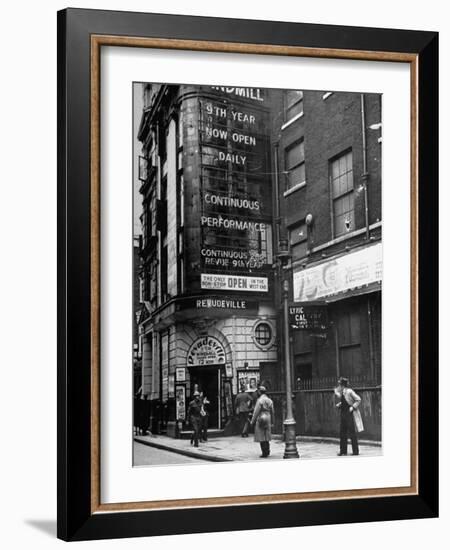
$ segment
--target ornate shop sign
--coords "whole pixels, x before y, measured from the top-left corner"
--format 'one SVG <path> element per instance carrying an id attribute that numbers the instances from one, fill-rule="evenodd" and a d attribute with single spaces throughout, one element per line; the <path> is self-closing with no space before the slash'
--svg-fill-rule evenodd
<path id="1" fill-rule="evenodd" d="M 255 277 L 226 275 L 222 275 L 211 273 L 213 274 L 201 274 L 201 289 L 222 290 L 245 291 L 250 292 L 268 292 L 268 277 Z"/>
<path id="2" fill-rule="evenodd" d="M 382 277 L 382 244 L 379 243 L 345 255 L 309 268 L 294 272 L 293 278 L 294 302 L 307 302 L 331 296 L 374 283 L 381 283 Z"/>
<path id="3" fill-rule="evenodd" d="M 198 339 L 193 343 L 189 349 L 187 356 L 187 366 L 201 366 L 221 364 L 225 364 L 225 351 L 221 343 L 215 338 L 211 336 L 206 336 Z"/>

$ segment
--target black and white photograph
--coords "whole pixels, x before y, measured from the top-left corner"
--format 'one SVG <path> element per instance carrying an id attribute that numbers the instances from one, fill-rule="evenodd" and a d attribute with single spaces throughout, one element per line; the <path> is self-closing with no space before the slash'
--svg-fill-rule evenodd
<path id="1" fill-rule="evenodd" d="M 83 550 L 143 550 L 184 550 L 335 549 L 341 542 L 367 550 L 403 547 L 422 550 L 430 543 L 445 548 L 450 534 L 450 496 L 449 363 L 450 248 L 445 235 L 450 186 L 438 177 L 447 170 L 450 133 L 440 121 L 450 120 L 450 36 L 446 4 L 437 0 L 404 4 L 383 0 L 369 4 L 355 0 L 311 2 L 140 0 L 79 0 L 69 7 L 64 1 L 25 2 L 4 4 L 2 82 L 2 291 L 2 524 L 0 546 L 8 550 L 58 550 L 64 542 L 83 542 Z"/>
<path id="2" fill-rule="evenodd" d="M 133 348 L 132 352 L 133 400 L 133 466 L 295 459 L 350 460 L 383 455 L 382 436 L 382 94 L 353 91 L 305 90 L 133 82 L 133 90 L 133 220 Z"/>

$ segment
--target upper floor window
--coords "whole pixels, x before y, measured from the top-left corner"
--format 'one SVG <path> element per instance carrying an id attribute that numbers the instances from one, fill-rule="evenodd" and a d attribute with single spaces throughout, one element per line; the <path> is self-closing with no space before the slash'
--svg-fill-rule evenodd
<path id="1" fill-rule="evenodd" d="M 287 175 L 286 191 L 291 189 L 304 182 L 305 182 L 305 162 L 304 139 L 302 139 L 289 146 L 285 151 L 285 164 Z"/>
<path id="2" fill-rule="evenodd" d="M 337 237 L 355 230 L 354 207 L 353 165 L 352 155 L 352 151 L 349 151 L 330 161 L 330 179 L 332 203 L 333 225 L 333 237 Z"/>
<path id="3" fill-rule="evenodd" d="M 284 98 L 284 117 L 285 121 L 289 121 L 296 116 L 303 113 L 303 92 L 298 90 L 286 90 Z"/>
<path id="4" fill-rule="evenodd" d="M 292 257 L 293 261 L 303 258 L 307 255 L 307 227 L 305 221 L 289 229 L 289 234 Z"/>
<path id="5" fill-rule="evenodd" d="M 152 219 L 151 196 L 149 199 L 144 201 L 143 206 L 143 211 L 141 217 L 142 225 L 143 243 L 144 247 L 148 245 L 149 240 L 152 235 Z"/>

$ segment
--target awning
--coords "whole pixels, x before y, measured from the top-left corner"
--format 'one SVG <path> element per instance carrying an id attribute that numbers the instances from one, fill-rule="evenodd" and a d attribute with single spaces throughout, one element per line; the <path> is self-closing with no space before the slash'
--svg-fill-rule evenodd
<path id="1" fill-rule="evenodd" d="M 382 288 L 381 280 L 380 282 L 375 282 L 365 285 L 344 291 L 330 296 L 324 297 L 324 303 L 332 303 L 349 298 L 363 295 L 368 294 L 375 292 L 381 292 Z"/>

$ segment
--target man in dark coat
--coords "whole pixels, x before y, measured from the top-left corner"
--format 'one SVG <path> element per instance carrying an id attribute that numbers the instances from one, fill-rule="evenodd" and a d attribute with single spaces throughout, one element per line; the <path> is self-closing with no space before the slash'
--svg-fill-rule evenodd
<path id="1" fill-rule="evenodd" d="M 201 393 L 200 398 L 202 404 L 201 413 L 201 430 L 200 428 L 201 436 L 201 440 L 205 442 L 208 440 L 208 433 L 209 417 L 210 413 L 209 412 L 209 408 L 210 402 L 205 394 Z"/>
<path id="2" fill-rule="evenodd" d="M 241 390 L 238 394 L 235 399 L 235 411 L 238 418 L 239 424 L 239 428 L 241 432 L 241 437 L 248 437 L 249 421 L 249 413 L 252 407 L 252 401 L 249 395 L 245 390 L 245 386 L 241 384 Z"/>
<path id="3" fill-rule="evenodd" d="M 188 413 L 188 417 L 193 430 L 193 435 L 191 439 L 191 445 L 194 441 L 194 446 L 198 448 L 202 421 L 202 414 L 201 416 L 202 404 L 199 391 L 195 391 L 193 395 L 194 399 L 189 403 Z"/>

